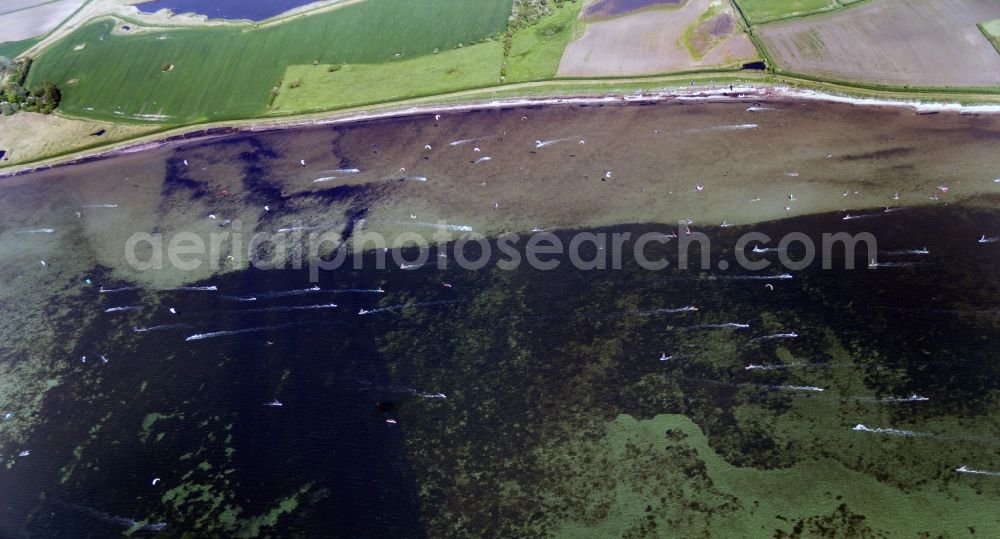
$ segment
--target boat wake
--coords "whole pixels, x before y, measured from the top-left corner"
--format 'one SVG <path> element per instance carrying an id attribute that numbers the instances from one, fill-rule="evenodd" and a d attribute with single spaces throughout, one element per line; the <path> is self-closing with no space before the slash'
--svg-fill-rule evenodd
<path id="1" fill-rule="evenodd" d="M 711 330 L 729 329 L 738 330 L 743 330 L 751 328 L 749 324 L 739 323 L 714 323 L 712 324 L 703 324 L 687 327 L 677 328 L 678 331 L 688 331 Z"/>
<path id="2" fill-rule="evenodd" d="M 720 279 L 727 280 L 785 280 L 794 279 L 793 275 L 785 273 L 787 274 L 769 275 L 725 275 L 719 276 Z"/>
<path id="3" fill-rule="evenodd" d="M 112 307 L 105 309 L 104 313 L 128 312 L 136 312 L 140 310 L 140 307 L 136 306 L 119 306 L 117 307 Z"/>
<path id="4" fill-rule="evenodd" d="M 269 326 L 265 326 L 241 329 L 237 330 L 221 331 L 199 334 L 188 336 L 185 340 L 186 342 L 222 337 L 240 335 L 274 330 L 278 330 L 302 324 L 301 322 L 296 322 Z"/>
<path id="5" fill-rule="evenodd" d="M 183 329 L 193 327 L 189 324 L 183 323 L 179 323 L 177 324 L 172 324 L 160 325 L 148 327 L 133 327 L 133 331 L 136 333 L 144 333 L 156 331 L 164 331 L 178 329 Z"/>
<path id="6" fill-rule="evenodd" d="M 254 296 L 257 299 L 269 299 L 287 297 L 321 292 L 323 290 L 318 286 L 315 285 L 308 288 L 283 291 L 277 291 L 261 293 Z M 247 298 L 242 301 L 252 301 Z"/>
<path id="7" fill-rule="evenodd" d="M 955 469 L 954 471 L 961 473 L 979 475 L 995 477 L 1000 477 L 1000 471 L 993 471 L 979 470 L 973 469 L 963 465 Z"/>
<path id="8" fill-rule="evenodd" d="M 361 309 L 358 314 L 361 315 L 376 314 L 380 313 L 397 311 L 408 308 L 426 307 L 458 303 L 455 301 L 446 301 L 421 302 L 417 303 L 411 303 L 389 306 L 371 310 Z"/>
<path id="9" fill-rule="evenodd" d="M 783 333 L 768 335 L 754 338 L 749 342 L 757 342 L 773 340 L 780 339 L 793 339 L 799 336 L 795 331 L 788 333 Z"/>
<path id="10" fill-rule="evenodd" d="M 881 427 L 872 428 L 860 423 L 851 428 L 853 431 L 860 432 L 864 432 L 878 434 L 884 434 L 894 436 L 906 437 L 935 436 L 935 434 L 929 433 L 922 433 L 906 430 L 890 428 L 879 428 Z"/>
<path id="11" fill-rule="evenodd" d="M 544 141 L 540 140 L 535 140 L 535 148 L 539 149 L 560 143 L 575 140 L 579 137 L 570 137 L 566 138 L 547 140 Z"/>

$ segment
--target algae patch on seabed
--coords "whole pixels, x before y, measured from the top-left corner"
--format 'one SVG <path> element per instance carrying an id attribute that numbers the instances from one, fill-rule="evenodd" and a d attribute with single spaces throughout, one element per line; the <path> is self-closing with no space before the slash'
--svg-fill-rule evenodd
<path id="1" fill-rule="evenodd" d="M 832 461 L 808 462 L 782 469 L 767 470 L 734 467 L 714 452 L 703 432 L 687 417 L 679 415 L 659 415 L 646 421 L 623 415 L 607 424 L 604 436 L 596 440 L 583 436 L 539 451 L 540 458 L 549 465 L 565 470 L 567 474 L 561 489 L 543 495 L 548 499 L 562 499 L 571 511 L 584 519 L 564 522 L 553 537 L 661 537 L 713 535 L 794 537 L 823 535 L 836 529 L 836 537 L 873 536 L 888 525 L 897 536 L 914 537 L 933 529 L 946 534 L 954 523 L 982 521 L 977 515 L 983 508 L 939 498 L 935 488 L 904 493 L 876 478 L 849 470 Z"/>

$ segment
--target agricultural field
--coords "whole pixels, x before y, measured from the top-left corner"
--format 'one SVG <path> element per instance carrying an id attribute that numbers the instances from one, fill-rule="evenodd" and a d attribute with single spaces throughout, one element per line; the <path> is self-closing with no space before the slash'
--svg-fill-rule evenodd
<path id="1" fill-rule="evenodd" d="M 777 20 L 830 11 L 853 2 L 844 0 L 736 0 L 740 7 L 751 23 L 756 24 Z"/>
<path id="2" fill-rule="evenodd" d="M 991 87 L 1000 85 L 1000 55 L 977 27 L 979 23 L 1000 17 L 1000 3 L 987 1 L 942 0 L 931 2 L 920 0 L 873 0 L 868 3 L 828 14 L 765 25 L 758 28 L 758 33 L 777 67 L 785 71 L 830 79 L 900 86 L 939 87 Z"/>
<path id="3" fill-rule="evenodd" d="M 568 45 L 561 60 L 557 75 L 568 77 L 648 75 L 701 68 L 738 66 L 757 59 L 757 52 L 748 36 L 744 33 L 730 4 L 721 0 L 689 0 L 675 9 L 655 9 L 588 23 L 582 35 Z"/>
<path id="4" fill-rule="evenodd" d="M 323 65 L 298 65 L 289 67 L 285 74 L 282 86 L 270 109 L 272 113 L 288 114 L 316 110 L 348 107 L 452 92 L 459 90 L 498 84 L 503 45 L 497 40 L 483 43 L 406 60 L 371 64 Z"/>
<path id="5" fill-rule="evenodd" d="M 980 24 L 980 27 L 983 32 L 991 41 L 1000 53 L 1000 19 L 988 21 Z"/>
<path id="6" fill-rule="evenodd" d="M 333 10 L 258 28 L 245 25 L 210 28 L 175 29 L 131 35 L 116 34 L 112 21 L 96 22 L 76 31 L 38 56 L 28 81 L 33 85 L 48 79 L 59 84 L 63 92 L 62 113 L 99 119 L 138 122 L 184 123 L 260 115 L 265 113 L 272 90 L 279 84 L 288 66 L 311 64 L 371 64 L 411 58 L 495 38 L 505 31 L 513 0 L 485 0 L 477 3 L 460 0 L 420 0 L 406 2 L 406 9 L 401 9 L 401 0 L 368 0 Z"/>
<path id="7" fill-rule="evenodd" d="M 583 17 L 590 19 L 606 17 L 613 17 L 632 13 L 643 9 L 657 7 L 678 7 L 687 0 L 596 0 L 589 3 L 583 13 Z"/>
<path id="8" fill-rule="evenodd" d="M 86 0 L 5 0 L 0 6 L 0 17 L 3 17 L 4 24 L 0 26 L 0 43 L 26 40 L 46 34 L 55 28 L 84 4 Z"/>

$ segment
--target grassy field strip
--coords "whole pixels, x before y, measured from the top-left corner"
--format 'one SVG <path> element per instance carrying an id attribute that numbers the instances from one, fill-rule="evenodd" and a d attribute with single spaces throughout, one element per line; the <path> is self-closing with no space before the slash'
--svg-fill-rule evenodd
<path id="1" fill-rule="evenodd" d="M 991 21 L 983 22 L 978 25 L 984 35 L 994 46 L 997 50 L 998 54 L 1000 54 L 1000 19 L 996 19 Z"/>
<path id="2" fill-rule="evenodd" d="M 497 40 L 412 59 L 374 64 L 349 64 L 341 66 L 313 65 L 290 66 L 285 73 L 283 84 L 270 112 L 284 114 L 318 111 L 333 108 L 344 108 L 376 103 L 398 101 L 419 97 L 443 94 L 471 88 L 494 86 L 498 84 L 503 45 Z"/>

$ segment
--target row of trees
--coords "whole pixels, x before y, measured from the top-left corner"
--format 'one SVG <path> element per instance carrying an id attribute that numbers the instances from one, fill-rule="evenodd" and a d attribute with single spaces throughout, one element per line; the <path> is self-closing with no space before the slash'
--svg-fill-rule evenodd
<path id="1" fill-rule="evenodd" d="M 61 93 L 54 83 L 46 81 L 39 87 L 32 90 L 25 86 L 31 63 L 31 58 L 14 60 L 4 57 L 0 58 L 0 114 L 11 115 L 19 111 L 37 112 L 44 114 L 49 114 L 57 108 L 61 99 Z"/>

